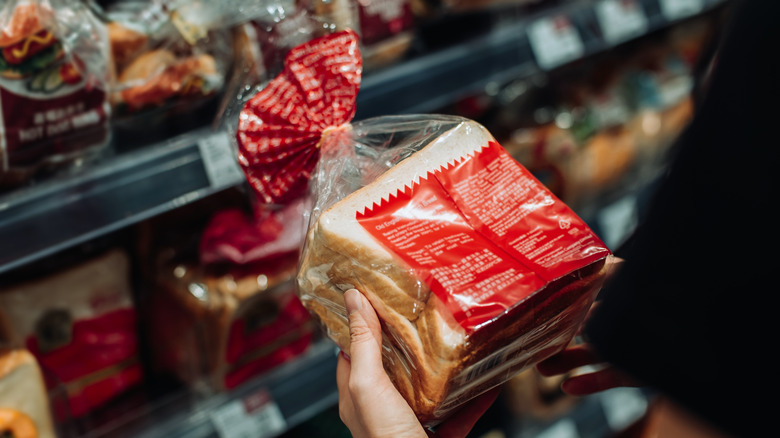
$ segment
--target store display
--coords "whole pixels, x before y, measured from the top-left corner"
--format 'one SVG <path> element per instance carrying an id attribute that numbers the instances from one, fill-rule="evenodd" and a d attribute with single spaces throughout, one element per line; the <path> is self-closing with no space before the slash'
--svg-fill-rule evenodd
<path id="1" fill-rule="evenodd" d="M 502 414 L 539 424 L 574 418 L 578 400 L 560 393 L 559 380 L 543 378 L 526 366 L 567 344 L 600 284 L 606 248 L 573 212 L 590 215 L 657 175 L 667 151 L 693 115 L 693 68 L 717 21 L 689 19 L 675 27 L 652 0 L 638 2 L 647 26 L 618 45 L 607 37 L 596 3 L 555 0 L 172 0 L 11 0 L 0 5 L 0 191 L 0 229 L 6 255 L 0 269 L 0 387 L 0 436 L 8 427 L 22 437 L 33 423 L 39 436 L 119 436 L 169 436 L 224 433 L 229 409 L 244 405 L 245 427 L 267 411 L 252 411 L 250 394 L 263 394 L 277 412 L 275 431 L 290 429 L 335 403 L 335 349 L 320 329 L 345 351 L 350 341 L 341 291 L 354 286 L 366 293 L 385 323 L 385 367 L 426 424 L 434 424 L 470 397 L 503 381 Z M 482 304 L 474 309 L 448 298 L 452 270 L 431 267 L 423 256 L 464 259 L 458 268 L 472 268 L 473 280 L 500 283 L 500 267 L 518 270 L 513 250 L 529 250 L 537 261 L 549 256 L 541 240 L 574 241 L 577 233 L 604 255 L 561 269 L 567 275 L 551 282 L 533 272 L 530 298 L 516 306 L 513 285 L 507 299 L 480 294 L 495 288 L 483 285 L 453 294 Z M 565 12 L 586 48 L 573 63 L 543 72 L 527 40 L 528 24 Z M 477 180 L 483 165 L 521 183 L 525 194 L 536 194 L 525 219 L 542 222 L 539 234 L 517 235 L 512 215 L 486 219 L 471 207 L 487 205 L 495 214 L 524 210 L 512 200 L 495 204 L 483 196 L 494 181 Z M 59 251 L 120 229 L 139 234 L 132 252 L 114 251 L 75 263 Z M 227 189 L 215 179 L 205 147 L 229 138 L 249 183 Z M 394 116 L 361 121 L 355 106 L 360 88 L 368 115 L 413 110 L 463 116 Z M 491 226 L 515 235 L 517 245 L 483 254 L 474 249 L 492 245 Z M 299 48 L 324 36 L 343 39 L 338 48 L 309 51 Z M 568 221 L 545 224 L 544 211 L 564 205 Z M 434 153 L 441 141 L 453 138 L 458 147 Z M 306 68 L 284 70 L 284 59 L 305 62 Z M 19 365 L 8 375 L 3 370 L 9 353 Z M 299 430 L 301 436 L 324 427 L 322 420 Z M 526 169 L 516 173 L 504 150 Z M 327 71 L 340 72 L 326 81 L 312 80 Z M 421 216 L 452 217 L 432 225 Z M 13 399 L 22 386 L 30 400 Z M 359 49 L 361 62 L 344 61 Z M 703 12 L 722 1 L 704 0 Z M 155 221 L 175 211 L 169 224 Z M 14 237 L 29 234 L 29 245 Z"/>
<path id="2" fill-rule="evenodd" d="M 695 47 L 701 47 L 710 33 L 709 26 L 697 25 L 697 32 L 690 31 L 684 34 L 663 33 L 642 42 L 639 50 L 629 45 L 620 54 L 609 53 L 549 74 L 542 80 L 538 77 L 524 78 L 506 85 L 498 94 L 487 99 L 493 107 L 481 110 L 480 121 L 498 133 L 499 141 L 511 155 L 525 166 L 556 195 L 575 208 L 592 205 L 601 197 L 614 195 L 628 185 L 636 184 L 653 175 L 662 164 L 669 148 L 693 116 L 693 70 L 696 57 Z M 465 105 L 454 105 L 450 112 L 461 113 Z"/>
<path id="3" fill-rule="evenodd" d="M 108 55 L 107 33 L 105 28 L 82 2 L 67 0 L 52 1 L 28 0 L 6 1 L 0 8 L 0 47 L 2 51 L 0 58 L 0 146 L 0 188 L 19 187 L 45 171 L 61 168 L 77 159 L 84 161 L 96 154 L 109 140 L 108 76 L 106 66 Z"/>
<path id="4" fill-rule="evenodd" d="M 60 272 L 50 273 L 43 278 L 6 287 L 0 290 L 0 321 L 4 322 L 5 342 L 9 347 L 26 348 L 34 355 L 50 379 L 46 384 L 52 389 L 62 386 L 67 390 L 69 413 L 74 418 L 83 417 L 141 382 L 143 378 L 138 353 L 137 321 L 130 283 L 129 259 L 126 253 L 116 249 Z"/>
<path id="5" fill-rule="evenodd" d="M 56 436 L 43 377 L 35 358 L 25 349 L 0 349 L 0 435 L 15 438 L 55 438 Z"/>

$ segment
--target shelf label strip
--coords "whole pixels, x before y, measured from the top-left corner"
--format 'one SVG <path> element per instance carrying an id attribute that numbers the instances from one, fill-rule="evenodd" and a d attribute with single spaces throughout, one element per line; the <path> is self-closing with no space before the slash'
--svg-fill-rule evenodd
<path id="1" fill-rule="evenodd" d="M 659 0 L 663 16 L 670 21 L 681 19 L 700 13 L 704 8 L 705 4 L 704 0 Z"/>
<path id="2" fill-rule="evenodd" d="M 576 27 L 566 15 L 561 14 L 548 17 L 541 18 L 531 23 L 527 30 L 528 37 L 538 65 L 544 70 L 549 70 L 582 57 L 585 52 L 584 45 Z"/>
<path id="3" fill-rule="evenodd" d="M 602 30 L 604 39 L 610 44 L 617 44 L 642 35 L 646 33 L 648 28 L 648 21 L 640 2 L 637 0 L 603 0 L 596 5 L 595 12 Z"/>
<path id="4" fill-rule="evenodd" d="M 201 155 L 202 160 L 209 182 L 212 188 L 218 189 L 230 187 L 239 184 L 244 181 L 244 175 L 237 161 L 236 154 L 231 146 L 229 137 L 227 132 L 217 132 L 198 140 L 197 144 Z"/>
<path id="5" fill-rule="evenodd" d="M 214 410 L 210 415 L 212 423 L 220 438 L 259 438 L 275 436 L 286 430 L 286 422 L 278 406 L 266 390 L 261 390 L 241 399 L 231 401 Z"/>

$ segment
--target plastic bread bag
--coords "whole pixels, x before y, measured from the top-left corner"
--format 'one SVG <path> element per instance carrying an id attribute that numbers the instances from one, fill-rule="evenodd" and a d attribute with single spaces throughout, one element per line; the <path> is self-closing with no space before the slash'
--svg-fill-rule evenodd
<path id="1" fill-rule="evenodd" d="M 34 355 L 47 377 L 46 384 L 53 393 L 62 388 L 67 396 L 67 411 L 56 411 L 57 420 L 67 421 L 66 413 L 73 419 L 89 419 L 102 408 L 111 409 L 110 404 L 143 383 L 144 375 L 138 338 L 138 314 L 135 306 L 130 276 L 132 267 L 128 253 L 122 248 L 113 248 L 76 262 L 69 260 L 52 274 L 27 276 L 0 289 L 0 331 L 5 331 L 7 346 L 25 348 Z"/>
<path id="2" fill-rule="evenodd" d="M 77 159 L 84 161 L 92 156 L 109 141 L 108 121 L 110 114 L 107 98 L 108 68 L 108 42 L 106 28 L 83 2 L 71 0 L 8 0 L 0 6 L 0 187 L 15 187 L 25 183 L 47 169 L 58 169 Z"/>
<path id="3" fill-rule="evenodd" d="M 349 352 L 349 333 L 342 292 L 353 287 L 365 294 L 382 320 L 384 368 L 424 425 L 432 427 L 467 401 L 565 347 L 573 339 L 604 278 L 609 251 L 586 224 L 505 152 L 484 127 L 468 119 L 439 115 L 388 116 L 352 122 L 362 69 L 356 33 L 346 30 L 299 46 L 288 54 L 285 70 L 247 103 L 237 125 L 238 160 L 261 201 L 282 203 L 309 189 L 312 206 L 297 279 L 300 299 L 344 352 Z"/>
<path id="4" fill-rule="evenodd" d="M 414 0 L 297 0 L 298 4 L 305 9 L 317 20 L 323 22 L 323 28 L 333 31 L 340 31 L 346 29 L 353 29 L 359 34 L 364 70 L 374 70 L 387 66 L 401 59 L 411 47 L 413 41 L 416 21 Z"/>

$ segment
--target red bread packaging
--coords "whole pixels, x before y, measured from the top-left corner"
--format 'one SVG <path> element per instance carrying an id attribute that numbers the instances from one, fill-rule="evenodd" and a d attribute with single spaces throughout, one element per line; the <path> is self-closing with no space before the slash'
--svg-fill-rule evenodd
<path id="1" fill-rule="evenodd" d="M 247 103 L 240 117 L 237 137 L 240 161 L 260 198 L 272 203 L 292 198 L 308 187 L 314 199 L 297 279 L 300 299 L 342 350 L 349 352 L 349 333 L 343 298 L 345 289 L 356 288 L 366 295 L 382 320 L 384 368 L 424 425 L 434 426 L 465 402 L 558 351 L 572 340 L 601 286 L 610 251 L 576 215 L 518 163 L 512 159 L 483 126 L 467 119 L 441 115 L 389 116 L 351 122 L 362 71 L 356 34 L 348 30 L 309 42 L 290 51 L 284 72 Z"/>
<path id="2" fill-rule="evenodd" d="M 152 302 L 150 307 L 155 336 L 154 348 L 159 367 L 194 387 L 204 381 L 211 390 L 229 390 L 254 377 L 300 355 L 309 347 L 316 333 L 309 314 L 295 294 L 295 277 L 298 250 L 303 234 L 302 212 L 303 204 L 299 202 L 275 209 L 261 208 L 251 217 L 239 208 L 229 208 L 215 213 L 206 227 L 200 240 L 199 260 L 170 260 L 162 262 L 157 275 L 157 288 L 150 298 Z"/>
<path id="3" fill-rule="evenodd" d="M 116 249 L 36 281 L 29 281 L 0 289 L 0 335 L 5 331 L 5 340 L 10 347 L 27 349 L 33 354 L 45 372 L 48 388 L 63 387 L 67 394 L 70 413 L 74 418 L 80 418 L 140 383 L 143 377 L 138 348 L 136 309 L 133 302 L 129 277 L 130 261 L 125 251 Z"/>

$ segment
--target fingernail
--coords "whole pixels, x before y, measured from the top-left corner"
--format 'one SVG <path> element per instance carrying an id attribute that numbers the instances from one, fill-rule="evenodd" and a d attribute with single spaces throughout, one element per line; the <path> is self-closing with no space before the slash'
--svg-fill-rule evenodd
<path id="1" fill-rule="evenodd" d="M 342 350 L 340 350 L 340 354 L 345 360 L 350 361 L 351 361 L 351 359 L 349 355 Z"/>
<path id="2" fill-rule="evenodd" d="M 348 314 L 358 311 L 362 309 L 362 299 L 360 295 L 360 292 L 355 289 L 350 289 L 344 292 L 344 296 L 346 309 Z"/>

